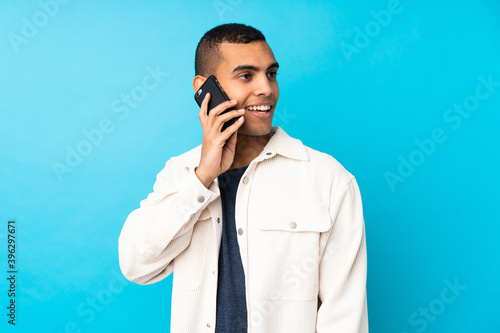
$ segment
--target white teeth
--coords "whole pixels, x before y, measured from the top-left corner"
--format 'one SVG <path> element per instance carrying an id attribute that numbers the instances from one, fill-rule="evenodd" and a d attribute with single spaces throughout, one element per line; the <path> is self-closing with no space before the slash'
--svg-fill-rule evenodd
<path id="1" fill-rule="evenodd" d="M 248 110 L 253 111 L 266 111 L 270 110 L 271 106 L 269 105 L 262 105 L 260 106 L 251 106 L 247 108 Z"/>

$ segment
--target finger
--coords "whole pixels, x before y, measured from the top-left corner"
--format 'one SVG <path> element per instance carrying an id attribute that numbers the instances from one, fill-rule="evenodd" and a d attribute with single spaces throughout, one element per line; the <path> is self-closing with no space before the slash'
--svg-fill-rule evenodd
<path id="1" fill-rule="evenodd" d="M 222 137 L 226 140 L 234 133 L 239 129 L 244 122 L 245 121 L 243 116 L 242 116 L 236 120 L 234 124 L 225 129 L 223 133 L 222 131 Z"/>
<path id="2" fill-rule="evenodd" d="M 231 101 L 226 101 L 218 105 L 211 110 L 210 109 L 209 116 L 209 123 L 212 124 L 213 124 L 218 115 L 223 112 L 229 108 L 234 106 L 238 102 L 235 100 L 229 100 Z"/>
<path id="3" fill-rule="evenodd" d="M 217 128 L 219 132 L 221 132 L 223 124 L 228 121 L 229 121 L 234 118 L 245 115 L 244 114 L 244 109 L 241 109 L 237 110 L 233 110 L 218 116 L 212 125 L 212 127 Z"/>
<path id="4" fill-rule="evenodd" d="M 207 119 L 207 113 L 208 103 L 210 99 L 210 93 L 207 93 L 202 101 L 199 114 L 200 121 L 202 122 L 203 128 L 205 124 Z"/>
<path id="5" fill-rule="evenodd" d="M 237 139 L 237 130 L 231 134 L 229 138 L 226 142 L 225 145 L 230 151 L 234 152 L 235 150 L 236 143 Z"/>

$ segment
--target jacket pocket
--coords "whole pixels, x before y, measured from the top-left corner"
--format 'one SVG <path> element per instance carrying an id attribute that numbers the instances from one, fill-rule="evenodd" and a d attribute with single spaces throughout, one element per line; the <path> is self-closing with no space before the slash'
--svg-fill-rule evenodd
<path id="1" fill-rule="evenodd" d="M 316 299 L 318 290 L 320 251 L 320 234 L 329 230 L 331 226 L 331 221 L 329 211 L 325 206 L 315 203 L 293 203 L 272 203 L 271 207 L 253 210 L 251 223 L 255 223 L 257 227 L 255 231 L 255 237 L 249 242 L 253 244 L 253 250 L 256 254 L 251 263 L 258 267 L 255 271 L 260 272 L 257 284 L 261 289 L 261 295 L 268 300 L 310 301 Z"/>
<path id="2" fill-rule="evenodd" d="M 323 232 L 328 231 L 331 225 L 331 221 L 328 209 L 321 204 L 311 203 L 273 203 L 269 209 L 260 209 L 254 213 L 258 228 L 262 230 L 269 231 L 273 230 L 290 232 L 294 233 L 299 232 Z"/>

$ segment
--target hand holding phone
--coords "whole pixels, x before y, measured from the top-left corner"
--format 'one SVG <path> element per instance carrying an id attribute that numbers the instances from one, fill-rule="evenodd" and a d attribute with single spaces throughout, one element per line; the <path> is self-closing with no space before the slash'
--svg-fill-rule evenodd
<path id="1" fill-rule="evenodd" d="M 215 76 L 211 75 L 207 79 L 202 86 L 198 90 L 195 95 L 195 99 L 200 107 L 203 100 L 207 93 L 210 93 L 210 99 L 208 105 L 208 115 L 211 110 L 222 103 L 229 100 L 229 99 L 224 90 L 218 81 Z M 227 127 L 233 125 L 237 118 L 233 118 L 226 122 L 225 122 L 221 130 L 222 133 Z M 221 115 L 234 110 L 234 107 L 231 107 L 221 113 Z"/>
<path id="2" fill-rule="evenodd" d="M 203 129 L 203 141 L 199 166 L 195 168 L 195 173 L 202 183 L 208 188 L 215 178 L 229 169 L 233 162 L 236 148 L 237 135 L 233 135 L 240 127 L 244 122 L 244 109 L 234 110 L 237 101 L 228 100 L 224 92 L 222 103 L 219 94 L 218 101 L 215 101 L 216 106 L 210 109 L 209 106 L 213 98 L 211 92 L 203 89 L 205 82 L 195 95 L 195 99 L 200 106 L 199 118 Z M 223 92 L 222 87 L 220 87 L 221 92 Z M 204 98 L 200 100 L 202 94 Z M 219 88 L 216 88 L 216 92 Z"/>

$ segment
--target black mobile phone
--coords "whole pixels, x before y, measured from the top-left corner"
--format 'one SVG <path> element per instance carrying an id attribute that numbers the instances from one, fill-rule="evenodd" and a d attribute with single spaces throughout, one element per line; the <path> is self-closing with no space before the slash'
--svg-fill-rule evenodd
<path id="1" fill-rule="evenodd" d="M 197 103 L 201 107 L 202 102 L 205 97 L 206 93 L 210 93 L 210 99 L 208 104 L 208 108 L 207 115 L 214 108 L 225 101 L 228 101 L 229 99 L 224 90 L 218 81 L 215 76 L 211 75 L 207 79 L 197 92 L 196 92 L 194 97 Z M 228 127 L 235 123 L 239 117 L 234 117 L 228 121 L 223 124 L 221 131 L 222 132 Z M 234 107 L 231 107 L 222 112 L 220 115 L 224 114 L 235 109 Z"/>

